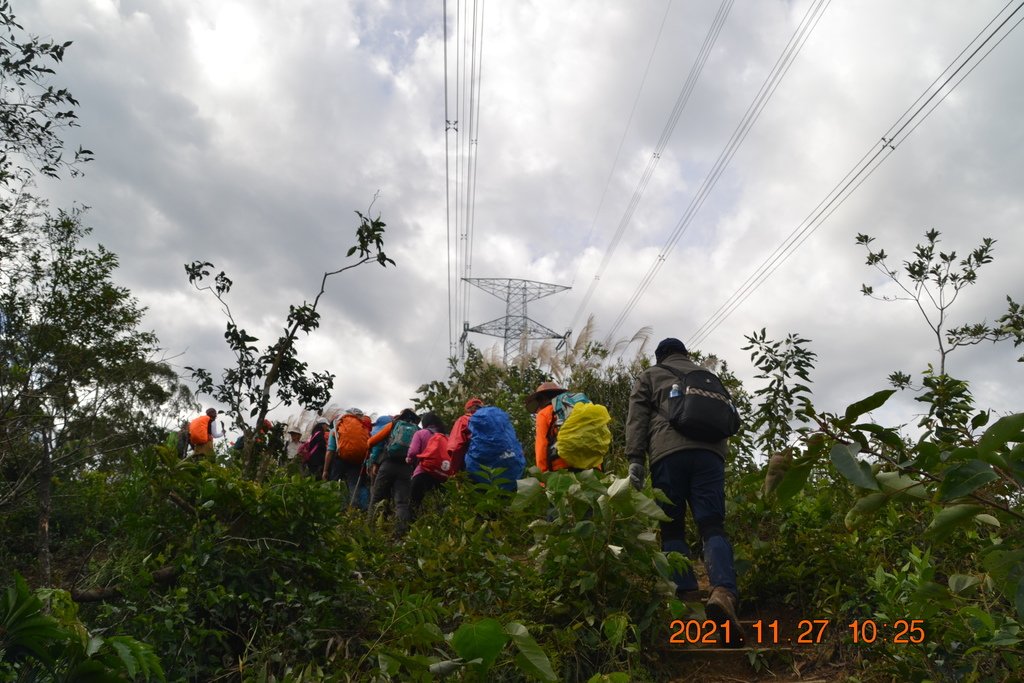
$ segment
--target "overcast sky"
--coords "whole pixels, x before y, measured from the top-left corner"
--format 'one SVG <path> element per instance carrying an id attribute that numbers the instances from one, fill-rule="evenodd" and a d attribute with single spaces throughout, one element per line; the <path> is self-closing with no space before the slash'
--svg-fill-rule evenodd
<path id="1" fill-rule="evenodd" d="M 671 335 L 688 340 L 795 229 L 1004 6 L 992 1 L 832 2 L 731 160 L 670 250 L 664 250 L 812 3 L 738 0 L 730 11 L 674 128 L 668 123 L 721 4 L 711 0 L 571 0 L 479 2 L 478 17 L 475 128 L 464 118 L 447 134 L 443 2 L 351 0 L 14 0 L 14 11 L 29 32 L 72 42 L 56 79 L 79 99 L 81 125 L 68 139 L 95 151 L 84 178 L 40 187 L 57 206 L 84 203 L 97 240 L 121 256 L 120 278 L 149 309 L 146 321 L 178 364 L 218 369 L 227 362 L 223 319 L 211 297 L 190 289 L 182 265 L 195 259 L 211 261 L 235 280 L 230 301 L 240 322 L 263 340 L 276 335 L 289 305 L 315 295 L 322 272 L 343 266 L 360 210 L 371 209 L 387 223 L 386 250 L 396 267 L 365 266 L 329 280 L 321 329 L 300 344 L 310 368 L 336 373 L 334 404 L 397 412 L 424 382 L 443 378 L 463 319 L 448 297 L 468 261 L 458 252 L 467 207 L 472 214 L 471 277 L 537 280 L 573 288 L 530 304 L 529 317 L 561 333 L 594 315 L 597 337 L 625 338 L 650 325 L 654 342 Z M 743 336 L 763 327 L 776 339 L 795 331 L 810 339 L 818 360 L 814 386 L 820 410 L 838 410 L 881 387 L 896 368 L 916 375 L 937 358 L 935 341 L 913 303 L 881 303 L 860 295 L 862 282 L 886 289 L 853 239 L 871 233 L 898 264 L 930 228 L 941 231 L 944 247 L 965 254 L 985 237 L 996 238 L 995 258 L 951 310 L 952 324 L 994 319 L 1006 310 L 1005 295 L 1022 300 L 1024 138 L 1024 30 L 1013 31 L 780 267 L 697 346 L 728 360 L 752 390 L 756 387 Z M 980 405 L 1007 412 L 1022 408 L 1020 352 L 1008 344 L 960 349 L 948 360 L 950 373 L 969 380 Z M 448 119 L 468 115 L 467 78 L 454 69 L 474 8 L 448 0 Z M 504 301 L 475 288 L 464 304 L 470 326 L 504 316 Z M 884 417 L 909 422 L 917 409 L 907 394 Z M 475 169 L 471 204 L 463 186 L 446 185 L 446 143 L 451 183 Z M 661 267 L 634 307 L 626 305 L 661 254 Z M 471 333 L 470 340 L 486 349 L 502 340 Z"/>

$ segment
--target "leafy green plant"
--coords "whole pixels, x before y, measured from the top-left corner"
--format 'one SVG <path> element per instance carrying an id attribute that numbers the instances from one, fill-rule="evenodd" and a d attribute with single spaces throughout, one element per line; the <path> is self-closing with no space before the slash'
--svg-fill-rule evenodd
<path id="1" fill-rule="evenodd" d="M 23 578 L 16 574 L 14 585 L 7 588 L 0 600 L 0 675 L 6 679 L 54 682 L 89 680 L 97 681 L 164 680 L 164 673 L 160 662 L 151 647 L 128 636 L 101 636 L 90 633 L 78 618 L 76 605 L 65 591 L 47 590 L 41 592 L 48 602 L 54 617 L 45 613 L 43 603 L 39 596 L 31 592 Z"/>
<path id="2" fill-rule="evenodd" d="M 220 304 L 227 319 L 225 338 L 235 360 L 235 365 L 224 370 L 218 382 L 208 370 L 188 367 L 199 392 L 210 395 L 217 401 L 228 406 L 235 425 L 244 435 L 243 459 L 247 476 L 255 479 L 260 469 L 260 460 L 263 453 L 257 437 L 275 399 L 286 406 L 298 401 L 306 409 L 319 411 L 329 399 L 334 377 L 330 372 L 307 374 L 308 364 L 299 359 L 295 343 L 300 332 L 307 334 L 320 327 L 320 316 L 316 308 L 326 290 L 328 278 L 368 263 L 375 262 L 384 267 L 395 262 L 383 252 L 383 237 L 386 224 L 378 217 L 373 218 L 357 211 L 360 222 L 356 230 L 356 244 L 347 250 L 346 257 L 357 256 L 354 262 L 323 274 L 319 291 L 312 301 L 290 306 L 281 336 L 261 352 L 254 343 L 259 342 L 237 322 L 226 299 L 234 283 L 223 271 L 214 276 L 212 285 L 204 283 L 211 273 L 212 263 L 197 261 L 184 265 L 189 281 L 197 290 L 211 292 Z"/>

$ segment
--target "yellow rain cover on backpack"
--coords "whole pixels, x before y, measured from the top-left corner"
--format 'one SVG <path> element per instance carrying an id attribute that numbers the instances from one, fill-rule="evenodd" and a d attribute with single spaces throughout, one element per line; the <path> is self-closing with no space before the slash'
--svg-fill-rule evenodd
<path id="1" fill-rule="evenodd" d="M 575 405 L 558 432 L 557 439 L 557 455 L 572 467 L 580 469 L 594 468 L 600 466 L 610 446 L 611 434 L 608 425 L 611 419 L 607 408 L 603 405 L 591 403 L 581 403 Z"/>

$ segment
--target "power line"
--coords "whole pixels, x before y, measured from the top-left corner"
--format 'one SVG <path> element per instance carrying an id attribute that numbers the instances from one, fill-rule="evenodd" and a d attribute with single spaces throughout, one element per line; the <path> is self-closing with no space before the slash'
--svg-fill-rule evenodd
<path id="1" fill-rule="evenodd" d="M 647 290 L 674 246 L 684 233 L 723 173 L 793 63 L 823 14 L 831 0 L 817 0 L 809 8 L 735 130 L 677 224 L 668 240 L 613 324 L 609 334 L 614 335 Z"/>
<path id="2" fill-rule="evenodd" d="M 443 13 L 442 17 L 443 29 L 444 105 L 445 131 L 445 196 L 447 283 L 449 353 L 454 353 L 454 330 L 452 288 L 452 237 L 450 187 L 450 151 L 449 134 L 452 125 L 449 117 L 448 68 L 448 37 L 447 25 L 448 21 L 447 0 L 443 0 Z"/>
<path id="3" fill-rule="evenodd" d="M 591 244 L 597 221 L 607 197 L 608 191 L 620 158 L 622 150 L 630 128 L 654 58 L 658 48 L 669 13 L 674 0 L 669 0 L 664 13 L 635 97 L 633 102 L 632 107 L 620 140 L 599 201 L 593 217 L 591 223 L 584 249 L 588 248 Z M 580 271 L 578 264 L 569 286 L 574 285 L 576 277 Z M 575 316 L 570 327 L 575 325 Z"/>
<path id="4" fill-rule="evenodd" d="M 1023 15 L 994 43 L 988 45 L 1024 7 L 1023 2 L 1008 15 L 979 43 L 982 36 L 1010 8 L 1011 1 L 982 29 L 897 120 L 817 206 L 759 266 L 755 271 L 715 312 L 691 337 L 691 345 L 698 346 L 788 259 L 888 157 L 1003 40 L 1024 21 Z M 971 65 L 972 60 L 987 46 L 987 50 Z M 959 75 L 969 65 L 967 71 Z M 960 60 L 967 53 L 966 59 Z"/>
<path id="5" fill-rule="evenodd" d="M 470 75 L 469 124 L 468 131 L 466 187 L 465 240 L 465 253 L 463 279 L 469 278 L 472 272 L 473 239 L 475 230 L 475 215 L 476 181 L 478 164 L 479 134 L 480 90 L 482 80 L 484 0 L 473 1 L 472 56 Z M 471 289 L 466 285 L 463 307 L 462 320 L 468 322 Z M 479 22 L 476 16 L 479 5 Z"/>
<path id="6" fill-rule="evenodd" d="M 453 121 L 449 109 L 451 99 L 448 82 L 449 71 L 453 69 L 448 54 L 448 7 L 444 0 L 444 28 L 446 151 L 446 206 L 448 265 L 449 347 L 454 355 L 456 332 L 463 328 L 468 315 L 469 285 L 464 282 L 471 270 L 480 116 L 480 93 L 482 78 L 484 0 L 472 0 L 472 19 L 470 19 L 470 2 L 457 2 L 454 17 L 455 24 L 454 97 L 455 117 Z M 454 175 L 452 171 L 452 142 L 450 133 L 454 133 Z"/>
<path id="7" fill-rule="evenodd" d="M 570 328 L 573 328 L 586 308 L 626 229 L 630 223 L 683 111 L 709 57 L 712 49 L 721 31 L 734 0 L 723 0 L 705 37 L 696 59 L 680 91 L 676 101 L 655 148 L 641 177 L 634 191 L 630 201 L 605 252 L 603 259 L 587 291 L 570 324 Z"/>

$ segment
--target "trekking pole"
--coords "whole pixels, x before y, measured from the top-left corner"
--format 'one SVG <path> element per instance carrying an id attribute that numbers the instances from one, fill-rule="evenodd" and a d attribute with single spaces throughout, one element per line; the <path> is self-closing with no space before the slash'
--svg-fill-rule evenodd
<path id="1" fill-rule="evenodd" d="M 357 479 L 356 485 L 353 487 L 353 491 L 351 493 L 349 502 L 348 506 L 349 508 L 353 507 L 358 496 L 358 495 L 365 471 L 365 466 L 360 468 L 359 475 Z"/>

